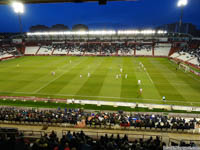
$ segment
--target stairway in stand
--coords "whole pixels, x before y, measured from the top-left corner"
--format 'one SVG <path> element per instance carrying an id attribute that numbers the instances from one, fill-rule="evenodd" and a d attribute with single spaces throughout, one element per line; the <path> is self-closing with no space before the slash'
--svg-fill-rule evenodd
<path id="1" fill-rule="evenodd" d="M 42 46 L 40 46 L 35 54 L 36 55 L 37 55 L 41 47 Z"/>

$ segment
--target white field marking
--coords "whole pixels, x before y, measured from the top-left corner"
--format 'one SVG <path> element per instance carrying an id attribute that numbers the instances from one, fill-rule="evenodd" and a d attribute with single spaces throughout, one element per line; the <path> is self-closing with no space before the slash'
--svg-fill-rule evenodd
<path id="1" fill-rule="evenodd" d="M 113 99 L 132 100 L 136 100 L 151 101 L 160 101 L 160 102 L 164 100 L 160 99 L 143 99 L 135 97 L 136 98 L 132 97 L 130 98 L 120 97 L 116 97 L 100 96 L 92 96 L 78 95 L 62 94 L 55 94 L 41 93 L 25 92 L 12 92 L 4 91 L 0 91 L 0 93 L 9 93 L 13 94 L 11 93 L 16 94 L 29 94 L 44 95 L 59 96 L 66 96 L 66 97 L 68 96 L 73 97 L 78 96 L 76 97 L 81 97 L 88 98 L 86 97 L 90 98 L 88 97 L 93 98 L 102 98 Z M 191 103 L 195 103 L 199 104 L 200 102 L 191 102 L 191 101 L 189 102 L 181 100 L 180 101 L 176 100 L 167 100 L 167 102 L 174 102 L 185 103 L 189 104 Z"/>
<path id="2" fill-rule="evenodd" d="M 180 70 L 188 76 L 192 77 L 193 79 L 200 82 L 200 80 L 196 78 L 190 74 L 189 74 L 185 72 L 181 69 L 178 70 Z M 170 61 L 171 64 L 175 66 L 175 64 L 174 64 Z"/>
<path id="3" fill-rule="evenodd" d="M 155 85 L 148 72 L 146 67 L 144 66 L 146 68 L 145 72 L 147 75 L 152 84 Z M 137 65 L 138 62 L 133 59 L 133 60 Z M 144 70 L 143 67 L 142 69 Z"/>
<path id="4" fill-rule="evenodd" d="M 189 85 L 187 83 L 183 83 L 173 82 L 173 85 Z M 154 82 L 155 84 L 160 85 L 168 85 L 170 83 L 166 83 Z"/>
<path id="5" fill-rule="evenodd" d="M 190 74 L 186 73 L 187 75 L 200 82 L 200 80 L 196 78 Z"/>
<path id="6" fill-rule="evenodd" d="M 147 71 L 147 70 L 146 68 L 145 72 L 150 80 L 153 85 L 154 83 L 149 74 Z"/>
<path id="7" fill-rule="evenodd" d="M 62 76 L 67 72 L 70 70 L 66 70 L 58 76 L 54 78 L 52 79 L 54 80 L 51 80 L 39 88 L 34 91 L 33 94 L 35 94 L 40 91 L 40 90 L 44 88 L 56 80 Z M 72 67 L 73 68 L 81 63 L 81 60 L 80 62 Z M 67 64 L 63 66 L 68 66 L 68 64 Z"/>

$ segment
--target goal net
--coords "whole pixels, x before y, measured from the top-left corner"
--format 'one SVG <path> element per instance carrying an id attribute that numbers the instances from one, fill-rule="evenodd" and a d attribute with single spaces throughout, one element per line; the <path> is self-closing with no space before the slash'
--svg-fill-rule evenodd
<path id="1" fill-rule="evenodd" d="M 179 69 L 183 69 L 185 72 L 189 72 L 190 71 L 190 67 L 182 63 L 179 64 Z"/>

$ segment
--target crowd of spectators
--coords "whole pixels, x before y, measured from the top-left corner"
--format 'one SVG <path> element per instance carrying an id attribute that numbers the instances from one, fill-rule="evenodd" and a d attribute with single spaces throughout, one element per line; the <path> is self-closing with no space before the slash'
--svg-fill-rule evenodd
<path id="1" fill-rule="evenodd" d="M 30 138 L 32 137 L 26 137 L 23 133 L 17 132 L 1 132 L 0 135 L 0 145 L 1 149 L 12 150 L 163 150 L 163 147 L 167 146 L 165 142 L 159 137 L 157 136 L 154 138 L 152 137 L 144 139 L 145 138 L 135 138 L 129 139 L 127 135 L 126 134 L 120 137 L 119 133 L 115 136 L 112 134 L 109 136 L 106 134 L 98 138 L 95 138 L 91 136 L 86 135 L 83 131 L 78 132 L 74 132 L 72 133 L 69 131 L 65 134 L 62 135 L 62 138 L 59 138 L 56 133 L 57 132 L 52 131 L 48 136 L 46 133 L 40 137 Z M 188 144 L 184 141 L 180 141 L 172 142 L 168 144 L 172 145 L 170 146 L 187 147 L 198 147 L 195 143 L 191 141 Z"/>
<path id="2" fill-rule="evenodd" d="M 109 136 L 106 134 L 98 139 L 93 138 L 85 134 L 83 131 L 75 133 L 75 132 L 71 133 L 69 130 L 64 136 L 63 134 L 62 138 L 58 138 L 57 134 L 53 131 L 48 135 L 46 134 L 39 137 L 35 139 L 31 139 L 26 137 L 22 134 L 12 134 L 0 133 L 0 145 L 1 149 L 12 150 L 162 150 L 163 148 L 166 144 L 158 137 L 157 136 L 154 140 L 151 136 L 150 138 L 145 140 L 141 138 L 142 139 L 135 139 L 129 140 L 127 134 L 122 137 L 120 137 L 119 133 L 115 138 L 113 135 Z"/>
<path id="3" fill-rule="evenodd" d="M 179 143 L 175 142 L 171 142 L 171 146 L 175 146 L 186 147 L 196 147 L 197 145 L 192 141 L 186 143 L 186 141 L 182 141 L 184 140 L 180 141 L 180 143 L 178 142 Z"/>
<path id="4" fill-rule="evenodd" d="M 40 47 L 43 48 L 47 50 L 47 51 L 51 51 L 52 49 L 52 45 L 45 45 Z"/>
<path id="5" fill-rule="evenodd" d="M 200 47 L 195 49 L 190 49 L 189 52 L 192 56 L 197 57 L 197 59 L 200 65 Z"/>
<path id="6" fill-rule="evenodd" d="M 72 133 L 71 135 L 70 130 L 65 136 L 64 134 L 60 141 L 53 140 L 57 142 L 54 142 L 54 144 L 46 144 L 48 145 L 52 145 L 53 150 L 54 149 L 61 150 L 66 149 L 71 150 L 69 149 L 76 150 L 148 150 L 162 150 L 163 146 L 167 145 L 166 144 L 161 142 L 160 138 L 158 137 L 155 138 L 157 139 L 153 139 L 152 137 L 146 140 L 140 139 L 135 140 L 134 142 L 130 142 L 127 135 L 125 135 L 122 137 L 118 134 L 116 138 L 113 135 L 109 136 L 106 133 L 105 136 L 101 136 L 100 139 L 94 139 L 88 136 L 83 132 L 82 131 L 79 133 Z M 56 137 L 55 133 L 53 137 L 51 133 L 50 138 L 55 137 L 56 139 Z M 48 141 L 48 139 L 49 138 L 44 138 L 47 139 L 46 141 Z"/>
<path id="7" fill-rule="evenodd" d="M 7 55 L 13 55 L 14 56 L 19 54 L 16 48 L 14 47 L 0 47 L 0 56 Z"/>
<path id="8" fill-rule="evenodd" d="M 189 43 L 189 44 L 182 48 L 181 49 L 179 52 L 183 52 L 188 53 L 192 56 L 190 57 L 196 57 L 199 63 L 200 66 L 200 44 L 194 43 Z"/>
<path id="9" fill-rule="evenodd" d="M 70 52 L 79 52 L 83 54 L 84 53 L 95 54 L 100 53 L 104 55 L 110 55 L 118 53 L 116 52 L 120 53 L 131 54 L 131 53 L 134 49 L 138 51 L 144 50 L 147 51 L 147 52 L 152 50 L 152 45 L 142 45 L 144 44 L 137 45 L 124 42 L 106 43 L 102 43 L 94 42 L 92 43 L 73 43 L 59 44 L 55 44 L 54 43 L 53 48 L 56 49 L 61 52 L 63 51 Z"/>
<path id="10" fill-rule="evenodd" d="M 145 49 L 147 51 L 151 51 L 152 49 L 152 45 L 144 45 L 140 44 L 142 45 L 136 45 L 136 50 L 140 50 Z"/>
<path id="11" fill-rule="evenodd" d="M 97 127 L 106 126 L 116 126 L 127 127 L 152 128 L 169 129 L 167 128 L 175 129 L 179 129 L 183 130 L 194 129 L 197 121 L 194 117 L 194 119 L 190 119 L 178 117 L 172 117 L 160 115 L 152 114 L 153 115 L 145 114 L 127 114 L 120 111 L 118 112 L 86 112 L 80 109 L 67 109 L 63 110 L 59 109 L 55 110 L 46 110 L 30 109 L 26 109 L 6 107 L 1 107 L 0 110 L 0 120 L 3 121 L 20 121 L 35 122 L 58 123 L 66 123 L 77 126 L 80 123 L 84 122 L 85 126 L 99 126 Z"/>

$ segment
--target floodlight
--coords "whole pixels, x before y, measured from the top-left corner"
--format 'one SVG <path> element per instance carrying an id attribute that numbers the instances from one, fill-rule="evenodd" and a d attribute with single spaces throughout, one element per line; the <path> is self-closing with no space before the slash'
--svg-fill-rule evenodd
<path id="1" fill-rule="evenodd" d="M 64 35 L 71 35 L 71 32 L 70 31 L 66 31 L 65 33 L 64 31 Z"/>
<path id="2" fill-rule="evenodd" d="M 119 36 L 121 34 L 128 35 L 132 35 L 145 34 L 143 35 L 150 34 L 154 34 L 157 32 L 154 30 L 119 30 L 118 32 Z"/>
<path id="3" fill-rule="evenodd" d="M 52 35 L 52 36 L 59 35 L 117 35 L 115 34 L 120 35 L 148 35 L 159 34 L 163 34 L 167 33 L 167 31 L 161 30 L 156 31 L 151 29 L 147 30 L 117 30 L 119 31 L 111 30 L 98 30 L 82 31 L 72 31 L 54 32 L 56 31 L 52 32 L 39 32 L 27 33 L 28 36 L 34 36 L 32 35 L 39 36 L 43 36 L 41 35 L 45 36 Z"/>
<path id="4" fill-rule="evenodd" d="M 157 34 L 166 34 L 168 32 L 163 30 L 159 30 L 158 29 Z"/>
<path id="5" fill-rule="evenodd" d="M 19 2 L 13 2 L 12 5 L 13 8 L 15 13 L 21 14 L 24 13 L 24 7 L 23 3 Z"/>
<path id="6" fill-rule="evenodd" d="M 187 5 L 188 1 L 189 0 L 179 0 L 177 4 L 178 7 L 183 7 Z"/>

